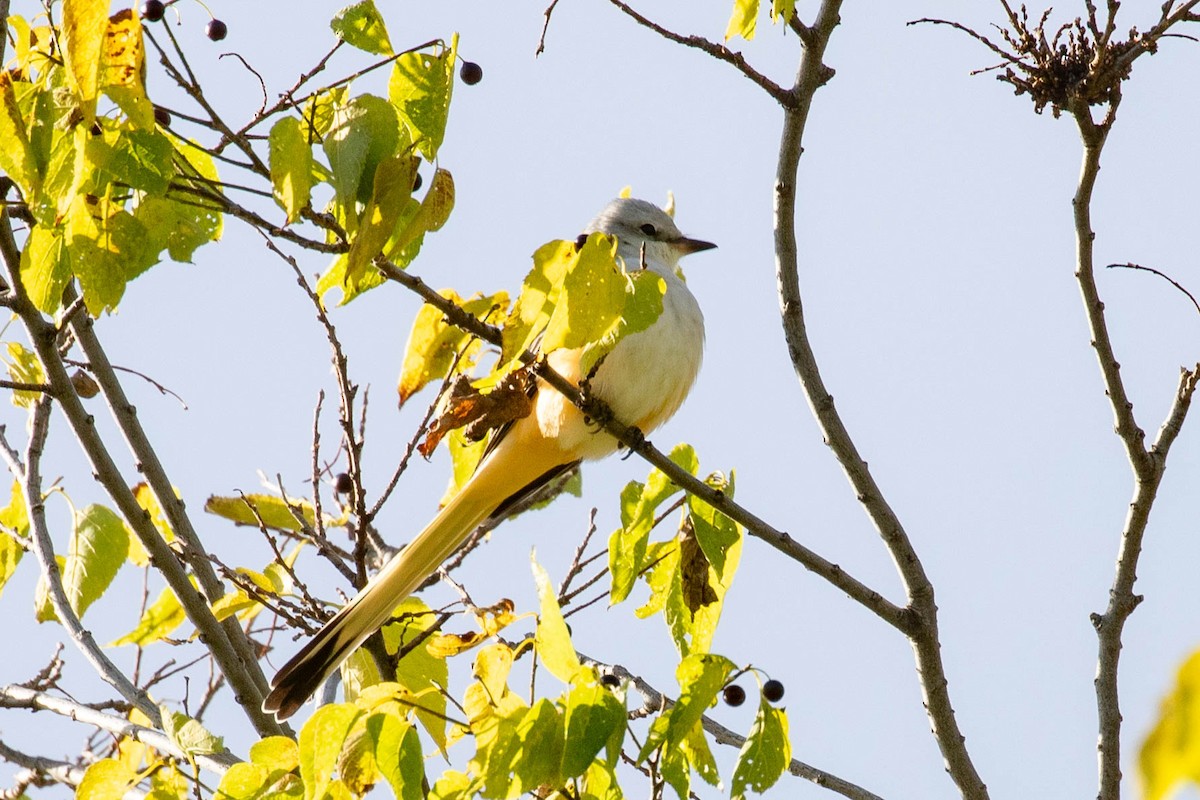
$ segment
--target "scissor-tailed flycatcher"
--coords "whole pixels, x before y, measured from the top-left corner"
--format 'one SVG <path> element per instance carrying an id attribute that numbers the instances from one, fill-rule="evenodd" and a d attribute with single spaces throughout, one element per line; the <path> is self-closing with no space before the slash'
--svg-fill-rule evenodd
<path id="1" fill-rule="evenodd" d="M 540 384 L 531 415 L 514 422 L 490 448 L 473 475 L 418 536 L 400 552 L 276 674 L 262 708 L 282 720 L 291 716 L 356 647 L 388 620 L 397 605 L 439 567 L 478 525 L 494 515 L 503 515 L 511 503 L 585 459 L 599 459 L 617 450 L 618 441 L 588 423 L 581 412 L 559 392 Z M 602 232 L 618 238 L 618 254 L 631 270 L 642 264 L 662 277 L 666 284 L 662 314 L 650 328 L 623 338 L 604 359 L 590 382 L 592 392 L 610 407 L 617 419 L 648 433 L 675 414 L 691 389 L 700 367 L 704 340 L 703 316 L 695 298 L 675 269 L 681 256 L 715 247 L 710 243 L 682 236 L 671 217 L 651 203 L 631 198 L 611 201 L 584 232 Z M 581 350 L 558 349 L 546 355 L 550 367 L 573 383 L 579 383 Z"/>

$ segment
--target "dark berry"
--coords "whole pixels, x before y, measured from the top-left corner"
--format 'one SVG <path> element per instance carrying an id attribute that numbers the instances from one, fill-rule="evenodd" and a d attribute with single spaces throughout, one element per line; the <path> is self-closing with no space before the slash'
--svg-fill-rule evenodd
<path id="1" fill-rule="evenodd" d="M 165 4 L 160 0 L 146 0 L 143 4 L 140 11 L 140 17 L 144 20 L 151 22 L 159 21 L 163 18 L 165 10 Z"/>
<path id="2" fill-rule="evenodd" d="M 95 397 L 99 392 L 99 387 L 95 380 L 86 372 L 80 369 L 78 369 L 69 377 L 76 393 L 81 397 L 87 399 Z"/>
<path id="3" fill-rule="evenodd" d="M 774 679 L 770 679 L 763 684 L 762 691 L 764 698 L 773 703 L 779 702 L 783 697 L 785 693 L 784 685 L 779 681 Z"/>
<path id="4" fill-rule="evenodd" d="M 601 684 L 609 688 L 616 688 L 620 686 L 620 679 L 615 674 L 607 673 L 602 675 L 600 680 Z"/>
<path id="5" fill-rule="evenodd" d="M 207 24 L 206 31 L 206 36 L 213 41 L 219 41 L 226 38 L 228 31 L 227 25 L 223 21 L 214 18 Z"/>
<path id="6" fill-rule="evenodd" d="M 353 481 L 350 475 L 346 473 L 338 473 L 334 479 L 334 489 L 338 494 L 345 495 L 352 494 L 354 486 Z"/>
<path id="7" fill-rule="evenodd" d="M 730 684 L 723 689 L 723 698 L 725 703 L 732 707 L 737 707 L 742 705 L 746 698 L 745 690 L 740 686 L 736 684 Z"/>
<path id="8" fill-rule="evenodd" d="M 418 191 L 421 187 L 423 183 L 423 178 L 419 172 L 415 174 L 413 184 L 412 191 Z"/>
<path id="9" fill-rule="evenodd" d="M 172 118 L 169 111 L 159 106 L 154 106 L 154 119 L 157 124 L 162 127 L 167 127 L 171 124 Z"/>
<path id="10" fill-rule="evenodd" d="M 474 62 L 464 60 L 461 65 L 460 70 L 460 76 L 463 82 L 468 85 L 474 85 L 479 83 L 483 77 L 483 70 L 481 66 Z"/>

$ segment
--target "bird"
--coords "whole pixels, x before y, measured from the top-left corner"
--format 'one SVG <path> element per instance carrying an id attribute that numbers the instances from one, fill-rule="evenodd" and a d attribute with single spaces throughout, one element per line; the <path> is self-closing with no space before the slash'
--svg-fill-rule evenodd
<path id="1" fill-rule="evenodd" d="M 531 413 L 496 434 L 472 476 L 413 540 L 399 552 L 277 672 L 261 708 L 281 721 L 293 715 L 358 646 L 392 617 L 393 610 L 449 557 L 480 523 L 500 520 L 514 503 L 585 460 L 597 460 L 618 450 L 620 442 L 594 424 L 565 396 L 539 380 Z M 650 327 L 622 338 L 587 378 L 591 394 L 608 405 L 617 420 L 648 434 L 673 416 L 688 395 L 700 370 L 704 344 L 704 320 L 699 304 L 677 268 L 681 257 L 717 247 L 709 242 L 683 236 L 671 216 L 650 201 L 620 197 L 608 203 L 584 230 L 584 235 L 599 232 L 616 238 L 616 252 L 629 270 L 650 269 L 665 282 L 662 313 Z M 574 384 L 581 383 L 581 349 L 560 348 L 544 355 L 549 367 Z"/>

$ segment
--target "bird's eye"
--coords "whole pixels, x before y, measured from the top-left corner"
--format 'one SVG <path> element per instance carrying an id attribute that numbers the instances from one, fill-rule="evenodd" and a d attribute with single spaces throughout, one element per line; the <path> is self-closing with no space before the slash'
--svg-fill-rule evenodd
<path id="1" fill-rule="evenodd" d="M 657 235 L 657 230 L 653 224 L 647 223 L 640 226 L 640 229 L 646 236 L 653 237 Z"/>

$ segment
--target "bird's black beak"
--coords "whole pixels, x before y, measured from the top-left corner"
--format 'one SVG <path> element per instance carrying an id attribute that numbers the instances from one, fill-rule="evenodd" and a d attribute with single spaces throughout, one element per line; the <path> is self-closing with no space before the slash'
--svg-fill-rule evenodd
<path id="1" fill-rule="evenodd" d="M 701 240 L 686 237 L 682 237 L 671 242 L 672 246 L 682 255 L 686 255 L 716 248 L 717 244 Z"/>

